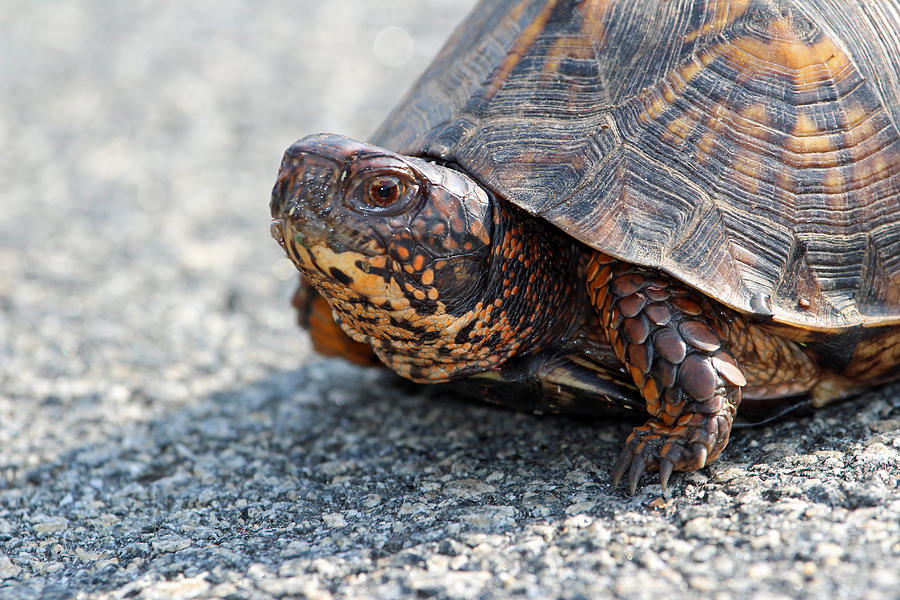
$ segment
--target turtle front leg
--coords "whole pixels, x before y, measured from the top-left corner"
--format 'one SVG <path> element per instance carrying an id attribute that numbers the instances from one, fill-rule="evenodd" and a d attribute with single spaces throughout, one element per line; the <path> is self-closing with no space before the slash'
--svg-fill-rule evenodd
<path id="1" fill-rule="evenodd" d="M 321 355 L 339 357 L 362 366 L 383 366 L 369 345 L 354 341 L 340 328 L 334 320 L 331 307 L 322 295 L 301 275 L 298 287 L 292 299 L 292 305 L 297 311 L 297 323 L 309 332 L 313 347 Z"/>
<path id="2" fill-rule="evenodd" d="M 616 355 L 626 367 L 645 400 L 651 419 L 631 432 L 614 468 L 613 488 L 628 471 L 629 493 L 634 494 L 641 475 L 647 470 L 658 470 L 664 494 L 672 470 L 689 471 L 700 468 L 719 455 L 728 442 L 733 420 L 741 399 L 741 388 L 747 381 L 728 348 L 728 316 L 703 296 L 655 270 L 624 263 L 598 253 L 589 264 L 587 282 L 588 293 L 600 315 L 602 326 Z"/>

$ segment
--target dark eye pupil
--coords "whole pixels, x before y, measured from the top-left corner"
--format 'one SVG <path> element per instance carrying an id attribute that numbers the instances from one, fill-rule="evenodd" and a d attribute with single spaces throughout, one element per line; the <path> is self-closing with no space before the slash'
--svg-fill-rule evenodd
<path id="1" fill-rule="evenodd" d="M 391 183 L 392 184 L 382 184 L 377 187 L 376 194 L 382 199 L 388 199 L 392 197 L 396 192 L 396 185 Z"/>
<path id="2" fill-rule="evenodd" d="M 383 177 L 373 181 L 369 189 L 369 195 L 372 203 L 381 206 L 386 206 L 392 204 L 398 200 L 401 194 L 401 185 L 396 179 L 388 177 Z"/>

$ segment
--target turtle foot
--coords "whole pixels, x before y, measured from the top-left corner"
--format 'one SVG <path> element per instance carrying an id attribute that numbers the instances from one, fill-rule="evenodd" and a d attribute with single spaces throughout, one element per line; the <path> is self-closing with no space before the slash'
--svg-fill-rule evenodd
<path id="1" fill-rule="evenodd" d="M 711 415 L 692 414 L 686 415 L 670 426 L 657 419 L 651 419 L 643 425 L 634 429 L 627 439 L 613 469 L 612 487 L 616 488 L 627 472 L 629 495 L 635 495 L 640 478 L 646 472 L 658 471 L 660 484 L 664 495 L 668 495 L 668 482 L 673 471 L 692 471 L 703 467 L 717 456 L 728 442 L 731 420 L 727 414 Z"/>

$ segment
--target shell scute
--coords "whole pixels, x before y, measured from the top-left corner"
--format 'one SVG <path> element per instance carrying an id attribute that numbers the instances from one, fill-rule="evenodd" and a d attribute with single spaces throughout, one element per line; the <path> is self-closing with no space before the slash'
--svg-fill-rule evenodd
<path id="1" fill-rule="evenodd" d="M 827 331 L 900 323 L 900 54 L 900 2 L 838 3 L 813 0 L 650 1 L 496 0 L 482 2 L 375 136 L 375 142 L 398 151 L 452 160 L 503 199 L 551 222 L 587 245 L 616 258 L 663 270 L 732 308 L 790 325 Z M 769 298 L 762 313 L 751 299 Z"/>

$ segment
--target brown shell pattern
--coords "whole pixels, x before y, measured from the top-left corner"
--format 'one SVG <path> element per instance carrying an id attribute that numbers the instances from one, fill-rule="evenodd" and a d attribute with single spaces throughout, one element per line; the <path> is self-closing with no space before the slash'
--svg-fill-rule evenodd
<path id="1" fill-rule="evenodd" d="M 403 153 L 439 157 L 453 162 L 503 198 L 552 223 L 587 244 L 617 258 L 665 271 L 734 309 L 806 328 L 835 331 L 852 326 L 900 324 L 900 51 L 900 0 L 859 1 L 835 0 L 485 0 L 472 12 L 425 74 L 376 134 L 374 142 Z"/>

